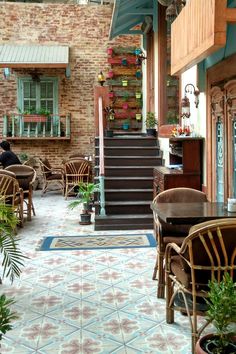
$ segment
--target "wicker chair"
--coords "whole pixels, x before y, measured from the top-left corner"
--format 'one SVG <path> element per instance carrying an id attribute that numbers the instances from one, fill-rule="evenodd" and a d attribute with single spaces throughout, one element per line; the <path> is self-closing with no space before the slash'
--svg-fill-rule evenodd
<path id="1" fill-rule="evenodd" d="M 53 168 L 47 158 L 43 160 L 39 159 L 40 167 L 41 165 L 41 170 L 43 181 L 42 196 L 53 187 L 58 186 L 60 191 L 64 194 L 64 172 L 63 168 Z"/>
<path id="2" fill-rule="evenodd" d="M 154 234 L 156 235 L 157 245 L 157 257 L 152 279 L 154 280 L 158 277 L 157 294 L 157 298 L 164 298 L 165 289 L 164 268 L 164 256 L 166 245 L 170 242 L 174 242 L 181 246 L 184 239 L 188 234 L 189 230 L 192 225 L 173 225 L 165 222 L 159 217 L 155 211 L 153 211 L 154 223 Z M 190 188 L 178 187 L 180 188 L 175 188 L 166 190 L 160 193 L 154 198 L 153 203 L 173 203 L 190 202 L 188 203 L 197 202 L 207 202 L 206 194 L 200 191 Z"/>
<path id="3" fill-rule="evenodd" d="M 190 229 L 189 234 L 183 242 L 181 247 L 174 243 L 167 244 L 165 258 L 166 268 L 165 272 L 166 276 L 166 319 L 167 323 L 174 323 L 174 310 L 187 311 L 191 325 L 192 337 L 192 352 L 194 353 L 195 344 L 201 333 L 208 324 L 207 322 L 199 328 L 197 323 L 198 315 L 204 315 L 206 308 L 206 304 L 204 300 L 207 296 L 209 280 L 215 280 L 220 282 L 227 271 L 236 282 L 236 218 L 229 218 L 209 221 L 196 225 Z"/>
<path id="4" fill-rule="evenodd" d="M 34 216 L 35 214 L 35 209 L 33 203 L 33 184 L 36 178 L 36 172 L 32 167 L 25 165 L 19 165 L 15 164 L 17 165 L 12 165 L 7 167 L 5 170 L 15 173 L 16 178 L 18 181 L 20 187 L 23 191 L 24 201 L 26 205 L 26 208 L 27 220 L 30 221 L 32 217 L 32 212 Z"/>
<path id="5" fill-rule="evenodd" d="M 77 187 L 80 182 L 82 182 L 86 183 L 91 181 L 92 173 L 92 167 L 91 163 L 87 160 L 82 158 L 78 158 L 76 159 L 69 160 L 64 164 L 65 180 L 65 200 L 70 194 L 74 194 L 77 192 L 74 190 L 76 186 Z"/>
<path id="6" fill-rule="evenodd" d="M 19 220 L 19 224 L 22 228 L 23 226 L 24 217 L 23 210 L 23 192 L 19 185 L 14 173 L 9 171 L 4 170 L 0 170 L 0 193 L 1 201 L 7 205 L 11 205 Z"/>

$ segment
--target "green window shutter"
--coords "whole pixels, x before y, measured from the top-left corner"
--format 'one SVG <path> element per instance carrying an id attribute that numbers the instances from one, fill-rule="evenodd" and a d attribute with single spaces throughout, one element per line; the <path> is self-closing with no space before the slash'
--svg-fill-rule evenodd
<path id="1" fill-rule="evenodd" d="M 18 106 L 21 111 L 38 110 L 42 108 L 48 110 L 52 113 L 57 114 L 58 112 L 58 78 L 41 78 L 40 82 L 36 82 L 29 78 L 19 78 L 18 83 Z"/>

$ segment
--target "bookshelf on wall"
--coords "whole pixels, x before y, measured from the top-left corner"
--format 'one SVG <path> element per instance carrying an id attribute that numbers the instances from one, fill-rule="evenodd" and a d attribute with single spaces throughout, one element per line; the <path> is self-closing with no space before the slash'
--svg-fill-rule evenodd
<path id="1" fill-rule="evenodd" d="M 107 49 L 108 59 L 108 63 L 110 64 L 110 68 L 108 72 L 107 83 L 109 87 L 109 104 L 114 110 L 113 120 L 109 122 L 110 128 L 115 131 L 132 132 L 141 132 L 142 128 L 142 62 L 145 58 L 140 48 L 134 47 L 111 47 Z"/>

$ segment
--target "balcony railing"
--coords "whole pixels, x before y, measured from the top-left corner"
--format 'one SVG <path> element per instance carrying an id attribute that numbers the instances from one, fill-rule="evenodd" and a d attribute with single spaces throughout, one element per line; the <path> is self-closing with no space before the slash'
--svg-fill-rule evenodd
<path id="1" fill-rule="evenodd" d="M 52 114 L 48 116 L 32 114 L 28 115 L 18 114 L 14 114 L 10 115 L 5 115 L 3 118 L 3 129 L 2 136 L 5 138 L 14 138 L 21 139 L 31 138 L 38 139 L 36 138 L 53 139 L 70 139 L 70 134 L 71 118 L 70 114 L 60 115 Z"/>

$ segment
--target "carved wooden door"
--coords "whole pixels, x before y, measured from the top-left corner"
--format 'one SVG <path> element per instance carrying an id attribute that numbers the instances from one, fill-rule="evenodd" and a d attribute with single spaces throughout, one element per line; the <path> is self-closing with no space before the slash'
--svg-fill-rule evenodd
<path id="1" fill-rule="evenodd" d="M 211 181 L 212 191 L 211 195 L 213 200 L 221 202 L 225 202 L 228 197 L 236 198 L 236 80 L 231 80 L 227 82 L 225 81 L 215 85 L 211 88 L 210 94 L 211 114 L 211 143 L 212 148 L 211 153 Z"/>

